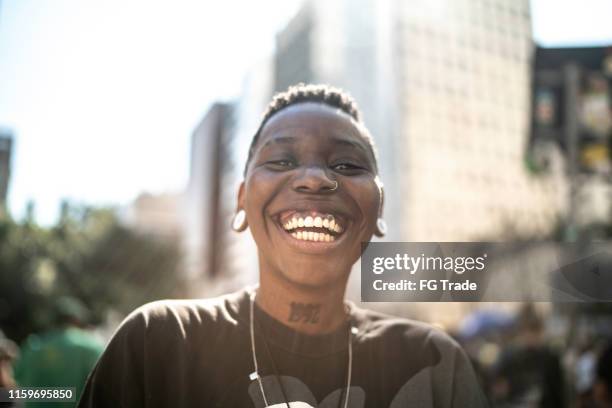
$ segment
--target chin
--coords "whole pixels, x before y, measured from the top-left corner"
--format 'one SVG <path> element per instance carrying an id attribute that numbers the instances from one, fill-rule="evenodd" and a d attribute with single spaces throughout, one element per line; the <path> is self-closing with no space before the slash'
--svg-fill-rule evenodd
<path id="1" fill-rule="evenodd" d="M 344 285 L 350 273 L 352 265 L 347 265 L 346 261 L 333 263 L 328 259 L 321 259 L 314 262 L 286 263 L 284 267 L 279 268 L 284 279 L 294 285 L 311 288 L 311 289 L 320 288 L 328 288 L 338 285 Z"/>

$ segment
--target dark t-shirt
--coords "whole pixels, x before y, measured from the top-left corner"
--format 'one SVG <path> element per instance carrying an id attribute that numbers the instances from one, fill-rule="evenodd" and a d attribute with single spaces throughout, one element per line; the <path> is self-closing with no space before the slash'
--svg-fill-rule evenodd
<path id="1" fill-rule="evenodd" d="M 249 298 L 247 290 L 213 299 L 153 302 L 136 310 L 121 324 L 89 377 L 79 407 L 265 407 L 258 382 L 249 376 L 254 370 L 249 328 Z M 466 355 L 455 342 L 443 333 L 424 324 L 351 307 L 350 324 L 359 328 L 352 341 L 352 372 L 348 407 L 483 407 L 487 405 Z M 343 405 L 347 379 L 349 323 L 332 333 L 314 336 L 296 332 L 255 307 L 256 355 L 265 395 L 269 405 L 283 407 L 286 399 L 295 407 L 338 407 Z"/>

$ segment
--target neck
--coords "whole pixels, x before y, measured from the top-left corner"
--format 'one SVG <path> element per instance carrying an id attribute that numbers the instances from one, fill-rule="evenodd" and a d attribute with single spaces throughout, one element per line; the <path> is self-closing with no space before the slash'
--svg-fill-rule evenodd
<path id="1" fill-rule="evenodd" d="M 347 315 L 344 300 L 345 283 L 322 288 L 314 288 L 299 286 L 286 281 L 270 278 L 268 274 L 262 273 L 256 296 L 256 303 L 264 311 L 279 321 L 297 331 L 309 334 L 322 334 L 333 331 L 342 325 L 347 320 Z"/>

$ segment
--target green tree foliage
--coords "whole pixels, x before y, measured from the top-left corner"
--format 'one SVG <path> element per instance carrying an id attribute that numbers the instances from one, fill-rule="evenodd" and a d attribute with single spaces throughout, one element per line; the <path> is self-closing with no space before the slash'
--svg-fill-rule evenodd
<path id="1" fill-rule="evenodd" d="M 48 310 L 47 298 L 41 290 L 36 279 L 39 266 L 44 257 L 44 249 L 49 236 L 49 232 L 29 223 L 17 224 L 9 220 L 1 220 L 0 225 L 0 327 L 8 335 L 14 339 L 20 339 L 33 328 L 44 327 L 46 323 L 45 310 Z"/>
<path id="2" fill-rule="evenodd" d="M 165 240 L 158 237 L 140 234 L 122 225 L 113 209 L 98 209 L 64 206 L 59 224 L 51 228 L 42 228 L 29 221 L 18 223 L 8 220 L 0 220 L 0 327 L 11 338 L 20 341 L 29 333 L 45 329 L 54 324 L 52 312 L 55 299 L 67 295 L 79 298 L 93 311 L 93 323 L 99 322 L 110 308 L 125 313 L 146 302 L 162 298 L 182 296 L 184 287 L 180 279 L 179 269 L 181 256 L 176 240 Z"/>

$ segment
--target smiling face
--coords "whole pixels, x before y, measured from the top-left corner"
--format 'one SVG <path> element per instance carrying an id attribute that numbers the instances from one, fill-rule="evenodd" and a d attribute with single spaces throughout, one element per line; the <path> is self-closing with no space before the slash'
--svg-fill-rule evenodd
<path id="1" fill-rule="evenodd" d="M 344 284 L 352 266 L 360 256 L 361 243 L 370 241 L 379 212 L 381 197 L 377 183 L 374 156 L 362 133 L 362 128 L 346 113 L 321 103 L 304 102 L 290 106 L 275 114 L 264 126 L 239 193 L 239 207 L 245 209 L 249 226 L 258 247 L 261 272 L 300 285 L 315 287 L 332 284 Z"/>

